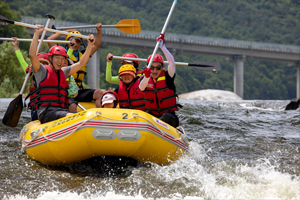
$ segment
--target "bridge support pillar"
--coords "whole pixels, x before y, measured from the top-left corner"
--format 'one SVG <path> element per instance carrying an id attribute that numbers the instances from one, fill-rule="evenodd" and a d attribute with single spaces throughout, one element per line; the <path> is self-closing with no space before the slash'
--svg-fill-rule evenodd
<path id="1" fill-rule="evenodd" d="M 234 62 L 234 93 L 241 97 L 243 99 L 244 79 L 243 81 L 244 75 L 244 64 L 245 56 L 240 55 L 236 55 L 232 57 L 232 61 Z"/>
<path id="2" fill-rule="evenodd" d="M 300 62 L 298 62 L 297 69 L 297 80 L 296 85 L 297 83 L 296 88 L 296 98 L 300 98 Z"/>
<path id="3" fill-rule="evenodd" d="M 94 89 L 99 89 L 100 85 L 100 79 L 99 81 L 100 73 L 100 50 L 98 49 L 89 60 L 88 62 L 87 75 L 87 83 L 89 87 L 89 88 Z"/>

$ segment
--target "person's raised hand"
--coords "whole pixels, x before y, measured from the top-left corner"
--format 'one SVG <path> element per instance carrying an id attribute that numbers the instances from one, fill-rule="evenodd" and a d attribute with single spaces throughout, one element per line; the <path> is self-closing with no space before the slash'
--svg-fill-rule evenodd
<path id="1" fill-rule="evenodd" d="M 146 67 L 145 68 L 143 71 L 143 75 L 144 74 L 146 78 L 150 78 L 151 73 L 151 69 Z"/>
<path id="2" fill-rule="evenodd" d="M 96 26 L 97 31 L 101 32 L 102 30 L 102 23 L 98 23 L 96 24 L 97 28 Z"/>
<path id="3" fill-rule="evenodd" d="M 165 44 L 164 34 L 160 33 L 160 36 L 157 38 L 157 41 L 160 41 L 160 44 L 159 45 L 161 48 Z M 161 40 L 161 41 L 160 41 Z"/>
<path id="4" fill-rule="evenodd" d="M 38 28 L 33 29 L 35 30 L 35 33 L 40 34 L 44 31 L 44 25 L 36 25 Z"/>
<path id="5" fill-rule="evenodd" d="M 93 34 L 89 34 L 89 39 L 87 40 L 89 45 L 94 45 L 95 41 L 94 36 Z"/>
<path id="6" fill-rule="evenodd" d="M 107 58 L 106 56 L 107 62 L 112 62 L 112 60 L 113 54 L 109 53 L 108 52 Z"/>
<path id="7" fill-rule="evenodd" d="M 19 50 L 17 37 L 12 37 L 13 41 L 11 41 L 11 42 L 13 46 L 15 51 Z"/>
<path id="8" fill-rule="evenodd" d="M 75 44 L 75 39 L 71 37 L 70 40 L 70 47 L 72 50 Z"/>

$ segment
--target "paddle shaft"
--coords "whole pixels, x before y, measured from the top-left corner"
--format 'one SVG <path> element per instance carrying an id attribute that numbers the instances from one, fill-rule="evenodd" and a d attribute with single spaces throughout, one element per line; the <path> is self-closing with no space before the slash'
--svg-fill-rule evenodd
<path id="1" fill-rule="evenodd" d="M 136 61 L 147 62 L 147 59 L 139 58 L 124 57 L 118 56 L 113 56 L 114 59 L 130 60 Z M 176 66 L 177 65 L 189 66 L 189 63 L 179 62 L 175 62 Z M 169 64 L 169 63 L 168 61 L 164 61 L 164 64 Z"/>
<path id="2" fill-rule="evenodd" d="M 82 110 L 86 110 L 79 102 L 78 105 Z"/>
<path id="3" fill-rule="evenodd" d="M 37 53 L 38 53 L 43 42 L 43 40 L 46 34 L 46 33 L 45 29 L 43 32 L 40 40 L 37 48 Z M 52 15 L 51 18 L 49 15 L 45 26 L 45 27 L 49 27 L 49 26 L 51 19 Z"/>
<path id="4" fill-rule="evenodd" d="M 174 1 L 170 10 L 167 18 L 163 27 L 161 34 L 164 34 L 167 26 L 169 22 L 171 16 L 177 2 L 177 0 L 174 0 Z M 157 41 L 156 45 L 152 54 L 151 58 L 147 67 L 148 69 L 152 64 L 153 60 L 158 48 L 161 41 Z"/>
<path id="5" fill-rule="evenodd" d="M 59 31 L 59 30 L 52 29 L 45 27 L 44 30 L 47 31 L 51 32 L 58 33 L 65 35 L 68 35 L 81 38 L 85 39 L 89 39 L 89 36 L 75 34 L 63 31 Z M 14 24 L 30 28 L 38 29 L 40 28 L 34 25 L 29 24 L 20 22 L 14 22 Z"/>
<path id="6" fill-rule="evenodd" d="M 220 69 L 220 64 L 217 62 L 202 61 L 198 61 L 194 63 L 176 62 L 174 63 L 177 65 L 186 66 L 190 66 L 200 70 L 211 71 L 219 71 Z M 122 57 L 118 56 L 113 56 L 112 58 L 116 59 L 127 60 L 139 61 L 143 62 L 147 62 L 147 59 L 139 58 Z M 169 64 L 169 62 L 168 61 L 164 61 L 164 64 Z"/>
<path id="7" fill-rule="evenodd" d="M 70 43 L 70 41 L 58 40 L 44 40 L 41 42 L 46 43 Z M 17 38 L 17 41 L 27 42 L 31 42 L 33 40 L 31 39 L 27 39 Z M 0 41 L 14 41 L 14 39 L 10 38 L 0 38 Z M 39 39 L 38 41 L 40 42 L 41 40 Z"/>
<path id="8" fill-rule="evenodd" d="M 22 87 L 20 93 L 22 95 L 24 91 L 28 80 L 30 76 L 30 72 L 29 74 L 28 72 L 26 76 Z"/>
<path id="9" fill-rule="evenodd" d="M 117 24 L 113 25 L 102 25 L 102 28 L 118 28 L 119 30 L 125 28 L 134 28 L 139 27 L 140 29 L 140 24 L 138 20 L 136 19 L 126 19 L 119 21 Z M 79 25 L 77 26 L 60 27 L 54 28 L 57 30 L 74 29 L 78 29 L 93 28 L 97 28 L 97 25 Z M 131 33 L 134 33 L 135 29 L 133 29 Z M 141 31 L 139 31 L 135 33 L 139 33 Z"/>
<path id="10" fill-rule="evenodd" d="M 56 30 L 60 30 L 71 29 L 78 29 L 93 28 L 97 28 L 97 25 L 83 25 L 81 26 L 77 26 L 61 27 L 56 27 Z M 114 28 L 117 26 L 115 25 L 102 25 L 102 28 Z M 127 26 L 123 25 L 125 26 L 119 26 L 117 27 L 124 28 L 129 27 Z"/>

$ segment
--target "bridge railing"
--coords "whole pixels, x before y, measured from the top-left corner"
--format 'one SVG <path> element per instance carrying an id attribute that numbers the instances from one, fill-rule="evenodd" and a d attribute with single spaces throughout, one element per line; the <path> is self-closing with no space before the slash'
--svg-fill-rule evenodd
<path id="1" fill-rule="evenodd" d="M 171 33 L 166 33 L 165 39 L 168 41 L 184 43 L 197 44 L 212 46 L 226 47 L 242 49 L 249 49 L 266 51 L 275 52 L 289 53 L 296 54 L 300 54 L 300 46 L 290 45 L 277 44 L 249 41 L 236 40 L 220 38 L 216 38 L 192 35 Z M 159 32 L 155 31 L 142 30 L 140 34 L 133 34 L 123 33 L 116 29 L 103 29 L 101 34 L 108 35 L 125 36 L 129 37 L 147 39 L 155 39 L 159 36 Z M 55 20 L 51 20 L 50 27 L 55 24 L 55 27 L 77 26 L 84 25 L 91 25 L 86 23 L 80 23 L 68 21 Z M 47 20 L 46 18 L 38 18 L 26 16 L 22 16 L 22 22 L 32 24 L 45 24 Z M 96 28 L 90 28 L 88 29 L 79 29 L 77 30 L 83 33 L 91 33 L 96 34 Z"/>

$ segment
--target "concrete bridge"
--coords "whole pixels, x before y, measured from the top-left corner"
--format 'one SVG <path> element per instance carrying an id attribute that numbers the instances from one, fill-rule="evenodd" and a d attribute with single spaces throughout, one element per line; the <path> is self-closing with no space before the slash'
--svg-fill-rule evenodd
<path id="1" fill-rule="evenodd" d="M 168 33 L 165 38 L 168 44 L 168 49 L 174 54 L 183 52 L 188 53 L 223 56 L 233 62 L 234 70 L 234 92 L 242 98 L 243 98 L 244 83 L 244 62 L 247 58 L 286 62 L 288 66 L 293 66 L 297 68 L 296 94 L 297 98 L 300 98 L 300 46 L 285 45 L 246 41 L 223 39 L 189 35 Z M 140 34 L 131 34 L 123 33 L 116 29 L 102 29 L 102 44 L 107 45 L 140 48 L 148 48 L 153 49 L 156 43 L 156 39 L 159 35 L 159 32 L 142 30 Z M 99 88 L 99 76 L 95 77 L 94 74 L 99 74 L 100 57 L 99 51 L 89 60 L 88 71 L 88 85 L 92 88 Z M 54 24 L 57 27 L 88 25 L 83 23 L 78 23 L 66 21 L 52 20 L 50 26 Z M 32 24 L 46 24 L 46 18 L 37 18 L 22 16 L 22 22 Z M 87 35 L 90 33 L 96 34 L 96 28 L 90 29 L 78 29 L 82 34 Z M 33 35 L 33 30 L 29 28 L 29 33 Z M 53 34 L 48 32 L 48 35 Z"/>

